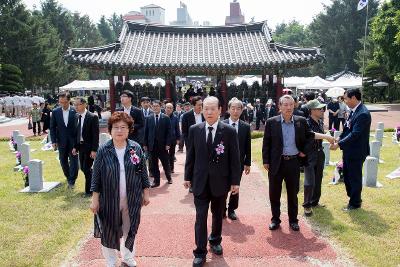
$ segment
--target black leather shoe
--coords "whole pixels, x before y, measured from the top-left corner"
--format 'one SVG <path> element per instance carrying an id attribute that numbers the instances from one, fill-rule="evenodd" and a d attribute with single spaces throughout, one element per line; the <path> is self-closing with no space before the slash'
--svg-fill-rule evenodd
<path id="1" fill-rule="evenodd" d="M 232 220 L 237 220 L 237 216 L 233 210 L 232 212 L 228 212 L 228 218 Z"/>
<path id="2" fill-rule="evenodd" d="M 168 184 L 172 184 L 172 179 L 169 179 L 168 182 Z"/>
<path id="3" fill-rule="evenodd" d="M 280 227 L 280 223 L 272 222 L 269 226 L 269 230 L 273 231 L 274 230 L 278 229 Z"/>
<path id="4" fill-rule="evenodd" d="M 151 188 L 159 187 L 160 186 L 159 182 L 158 184 L 156 183 L 152 183 L 151 186 Z"/>
<path id="5" fill-rule="evenodd" d="M 222 255 L 223 253 L 223 249 L 221 245 L 220 244 L 218 245 L 210 245 L 210 246 L 212 253 L 213 253 L 217 255 Z"/>
<path id="6" fill-rule="evenodd" d="M 199 258 L 201 257 L 197 258 L 197 256 L 193 261 L 193 267 L 201 267 L 205 264 L 206 260 L 206 258 Z"/>
<path id="7" fill-rule="evenodd" d="M 189 189 L 189 193 L 193 193 L 191 186 Z"/>
<path id="8" fill-rule="evenodd" d="M 350 205 L 347 206 L 342 209 L 344 212 L 349 212 L 349 211 L 358 209 L 361 207 L 357 207 Z"/>
<path id="9" fill-rule="evenodd" d="M 295 231 L 299 231 L 300 229 L 299 225 L 297 224 L 299 223 L 290 223 L 289 225 L 292 230 Z"/>

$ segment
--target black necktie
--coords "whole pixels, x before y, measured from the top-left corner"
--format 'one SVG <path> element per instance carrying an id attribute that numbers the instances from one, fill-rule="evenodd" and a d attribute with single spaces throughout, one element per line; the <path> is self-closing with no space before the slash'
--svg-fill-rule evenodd
<path id="1" fill-rule="evenodd" d="M 78 129 L 77 142 L 80 143 L 81 139 L 81 131 L 82 133 L 81 127 L 81 123 L 82 115 L 79 115 L 78 122 Z"/>
<path id="2" fill-rule="evenodd" d="M 155 123 L 156 125 L 156 129 L 158 126 L 158 115 L 156 115 L 156 119 Z"/>
<path id="3" fill-rule="evenodd" d="M 352 109 L 348 118 L 348 120 L 350 120 L 353 114 L 353 110 Z"/>
<path id="4" fill-rule="evenodd" d="M 208 127 L 209 133 L 208 131 L 207 141 L 208 153 L 210 157 L 212 153 L 212 135 L 213 127 Z"/>
<path id="5" fill-rule="evenodd" d="M 232 125 L 235 129 L 236 131 L 236 123 L 234 123 L 236 122 L 232 123 Z"/>

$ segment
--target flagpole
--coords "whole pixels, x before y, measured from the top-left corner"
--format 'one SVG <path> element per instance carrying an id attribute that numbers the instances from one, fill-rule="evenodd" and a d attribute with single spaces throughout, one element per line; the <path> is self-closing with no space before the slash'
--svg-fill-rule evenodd
<path id="1" fill-rule="evenodd" d="M 366 49 L 366 41 L 367 37 L 368 19 L 369 1 L 367 1 L 367 5 L 366 8 L 367 8 L 366 12 L 365 29 L 364 37 L 363 50 L 363 59 L 362 76 L 362 88 L 363 86 L 365 71 L 365 67 Z"/>

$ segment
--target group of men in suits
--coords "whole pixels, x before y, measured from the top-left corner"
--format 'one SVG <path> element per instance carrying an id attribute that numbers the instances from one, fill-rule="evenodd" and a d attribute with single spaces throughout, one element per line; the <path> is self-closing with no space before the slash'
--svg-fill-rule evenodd
<path id="1" fill-rule="evenodd" d="M 61 92 L 58 96 L 59 107 L 54 109 L 52 114 L 50 126 L 50 137 L 54 149 L 58 149 L 60 162 L 63 172 L 67 179 L 69 189 L 73 189 L 78 175 L 78 158 L 80 167 L 85 176 L 85 196 L 91 196 L 90 188 L 91 184 L 92 166 L 99 144 L 99 128 L 98 117 L 94 114 L 87 110 L 87 103 L 85 99 L 80 97 L 76 98 L 74 104 L 75 108 L 70 105 L 70 95 L 66 92 Z"/>

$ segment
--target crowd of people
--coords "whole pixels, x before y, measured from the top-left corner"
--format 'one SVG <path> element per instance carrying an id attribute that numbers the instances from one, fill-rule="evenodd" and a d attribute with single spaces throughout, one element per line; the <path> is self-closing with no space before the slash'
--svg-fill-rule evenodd
<path id="1" fill-rule="evenodd" d="M 196 210 L 194 259 L 193 266 L 202 266 L 205 262 L 208 242 L 212 253 L 223 255 L 222 240 L 222 221 L 227 217 L 233 221 L 238 219 L 236 212 L 239 205 L 239 196 L 241 177 L 251 172 L 251 123 L 258 129 L 261 123 L 265 123 L 262 151 L 262 159 L 269 178 L 269 197 L 272 215 L 269 228 L 272 232 L 280 227 L 280 201 L 283 181 L 285 181 L 288 203 L 289 226 L 294 231 L 299 231 L 298 216 L 298 195 L 300 187 L 300 169 L 304 168 L 304 214 L 311 217 L 314 207 L 320 206 L 321 186 L 325 157 L 322 148 L 322 138 L 331 143 L 331 149 L 340 148 L 343 152 L 344 180 L 349 200 L 344 211 L 361 208 L 361 175 L 362 165 L 369 152 L 369 129 L 371 121 L 370 114 L 361 101 L 361 93 L 357 88 L 346 91 L 343 99 L 347 106 L 341 110 L 350 110 L 349 115 L 344 115 L 344 130 L 338 141 L 330 134 L 325 134 L 323 119 L 326 110 L 337 118 L 342 107 L 325 104 L 309 95 L 300 101 L 289 94 L 282 96 L 275 105 L 271 99 L 264 105 L 257 99 L 252 110 L 244 101 L 232 97 L 227 104 L 227 112 L 223 115 L 219 98 L 212 96 L 190 96 L 190 102 L 174 103 L 142 97 L 138 108 L 132 104 L 133 94 L 129 91 L 123 91 L 120 95 L 121 106 L 113 113 L 108 121 L 108 130 L 112 139 L 99 147 L 99 118 L 90 111 L 86 99 L 82 97 L 75 98 L 72 107 L 70 95 L 64 91 L 58 95 L 59 106 L 52 111 L 50 123 L 50 137 L 54 148 L 59 150 L 60 163 L 70 190 L 74 190 L 79 165 L 85 177 L 85 195 L 93 198 L 90 207 L 94 214 L 95 236 L 101 238 L 102 252 L 109 266 L 115 266 L 117 259 L 116 250 L 120 250 L 123 262 L 129 266 L 136 266 L 134 240 L 139 227 L 141 207 L 150 203 L 149 190 L 160 186 L 161 180 L 159 166 L 160 160 L 168 185 L 174 184 L 170 173 L 174 173 L 175 152 L 187 151 L 183 177 L 184 186 L 193 196 Z M 212 217 L 211 235 L 207 236 L 207 218 L 210 202 Z"/>

